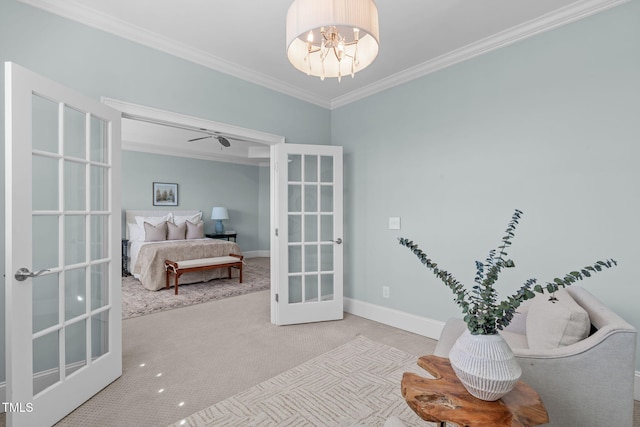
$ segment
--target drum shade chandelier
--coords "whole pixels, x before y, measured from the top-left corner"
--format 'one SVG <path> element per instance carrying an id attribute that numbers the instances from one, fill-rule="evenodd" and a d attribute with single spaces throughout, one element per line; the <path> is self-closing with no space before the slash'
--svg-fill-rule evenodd
<path id="1" fill-rule="evenodd" d="M 343 76 L 349 74 L 353 77 L 355 73 L 369 66 L 377 56 L 379 45 L 378 10 L 373 0 L 295 0 L 288 10 L 286 30 L 287 56 L 293 66 L 309 75 L 318 76 L 323 80 L 327 77 L 337 77 L 339 82 Z"/>

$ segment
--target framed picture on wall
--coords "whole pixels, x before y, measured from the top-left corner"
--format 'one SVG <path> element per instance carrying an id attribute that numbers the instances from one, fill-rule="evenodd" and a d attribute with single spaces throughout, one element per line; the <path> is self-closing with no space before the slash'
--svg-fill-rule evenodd
<path id="1" fill-rule="evenodd" d="M 178 184 L 174 183 L 167 183 L 153 182 L 153 206 L 178 206 Z"/>

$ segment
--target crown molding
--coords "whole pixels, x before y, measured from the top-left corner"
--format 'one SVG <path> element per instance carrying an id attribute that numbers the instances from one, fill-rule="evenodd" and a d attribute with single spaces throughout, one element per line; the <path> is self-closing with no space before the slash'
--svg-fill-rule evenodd
<path id="1" fill-rule="evenodd" d="M 388 89 L 408 82 L 467 60 L 542 33 L 568 24 L 631 1 L 632 0 L 587 0 L 577 2 L 536 19 L 529 21 L 463 47 L 426 62 L 404 70 L 360 89 L 352 91 L 342 96 L 333 99 L 330 108 L 335 109 Z"/>
<path id="2" fill-rule="evenodd" d="M 407 69 L 359 89 L 333 99 L 321 99 L 316 95 L 255 71 L 251 70 L 176 41 L 98 12 L 85 6 L 81 2 L 68 0 L 62 2 L 58 0 L 18 0 L 23 3 L 113 34 L 146 46 L 267 88 L 324 108 L 335 109 L 385 90 L 405 83 L 467 60 L 522 40 L 626 3 L 631 0 L 582 0 L 543 16 L 511 28 L 438 57 L 434 59 Z"/>
<path id="3" fill-rule="evenodd" d="M 67 0 L 63 2 L 59 0 L 17 0 L 23 3 L 112 34 L 163 52 L 232 76 L 273 90 L 319 106 L 325 108 L 330 108 L 330 99 L 319 99 L 317 95 L 300 89 L 256 71 L 252 70 L 164 36 L 94 10 L 77 1 Z"/>

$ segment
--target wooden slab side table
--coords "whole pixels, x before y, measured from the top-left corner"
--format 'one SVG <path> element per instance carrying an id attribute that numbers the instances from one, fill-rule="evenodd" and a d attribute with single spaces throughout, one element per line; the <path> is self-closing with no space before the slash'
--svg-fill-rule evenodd
<path id="1" fill-rule="evenodd" d="M 548 414 L 538 393 L 520 380 L 514 389 L 497 401 L 490 402 L 478 399 L 469 394 L 455 374 L 448 359 L 431 355 L 419 357 L 417 364 L 436 378 L 431 380 L 409 372 L 404 372 L 401 384 L 402 394 L 413 411 L 426 421 L 440 423 L 440 427 L 446 427 L 447 421 L 461 427 L 530 427 L 548 423 Z"/>

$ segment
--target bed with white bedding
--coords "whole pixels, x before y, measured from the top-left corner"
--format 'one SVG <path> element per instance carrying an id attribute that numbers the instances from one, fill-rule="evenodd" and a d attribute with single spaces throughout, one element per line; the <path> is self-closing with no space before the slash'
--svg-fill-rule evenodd
<path id="1" fill-rule="evenodd" d="M 167 259 L 174 261 L 224 256 L 231 253 L 242 254 L 236 242 L 205 238 L 203 230 L 202 212 L 190 210 L 155 210 L 151 211 L 133 210 L 128 210 L 125 215 L 126 227 L 126 235 L 128 240 L 129 270 L 140 281 L 145 288 L 151 290 L 159 290 L 165 287 L 166 281 L 164 262 Z M 224 268 L 183 274 L 180 278 L 179 284 L 203 282 L 218 278 L 227 277 L 227 272 Z M 234 275 L 240 274 L 234 270 Z"/>

